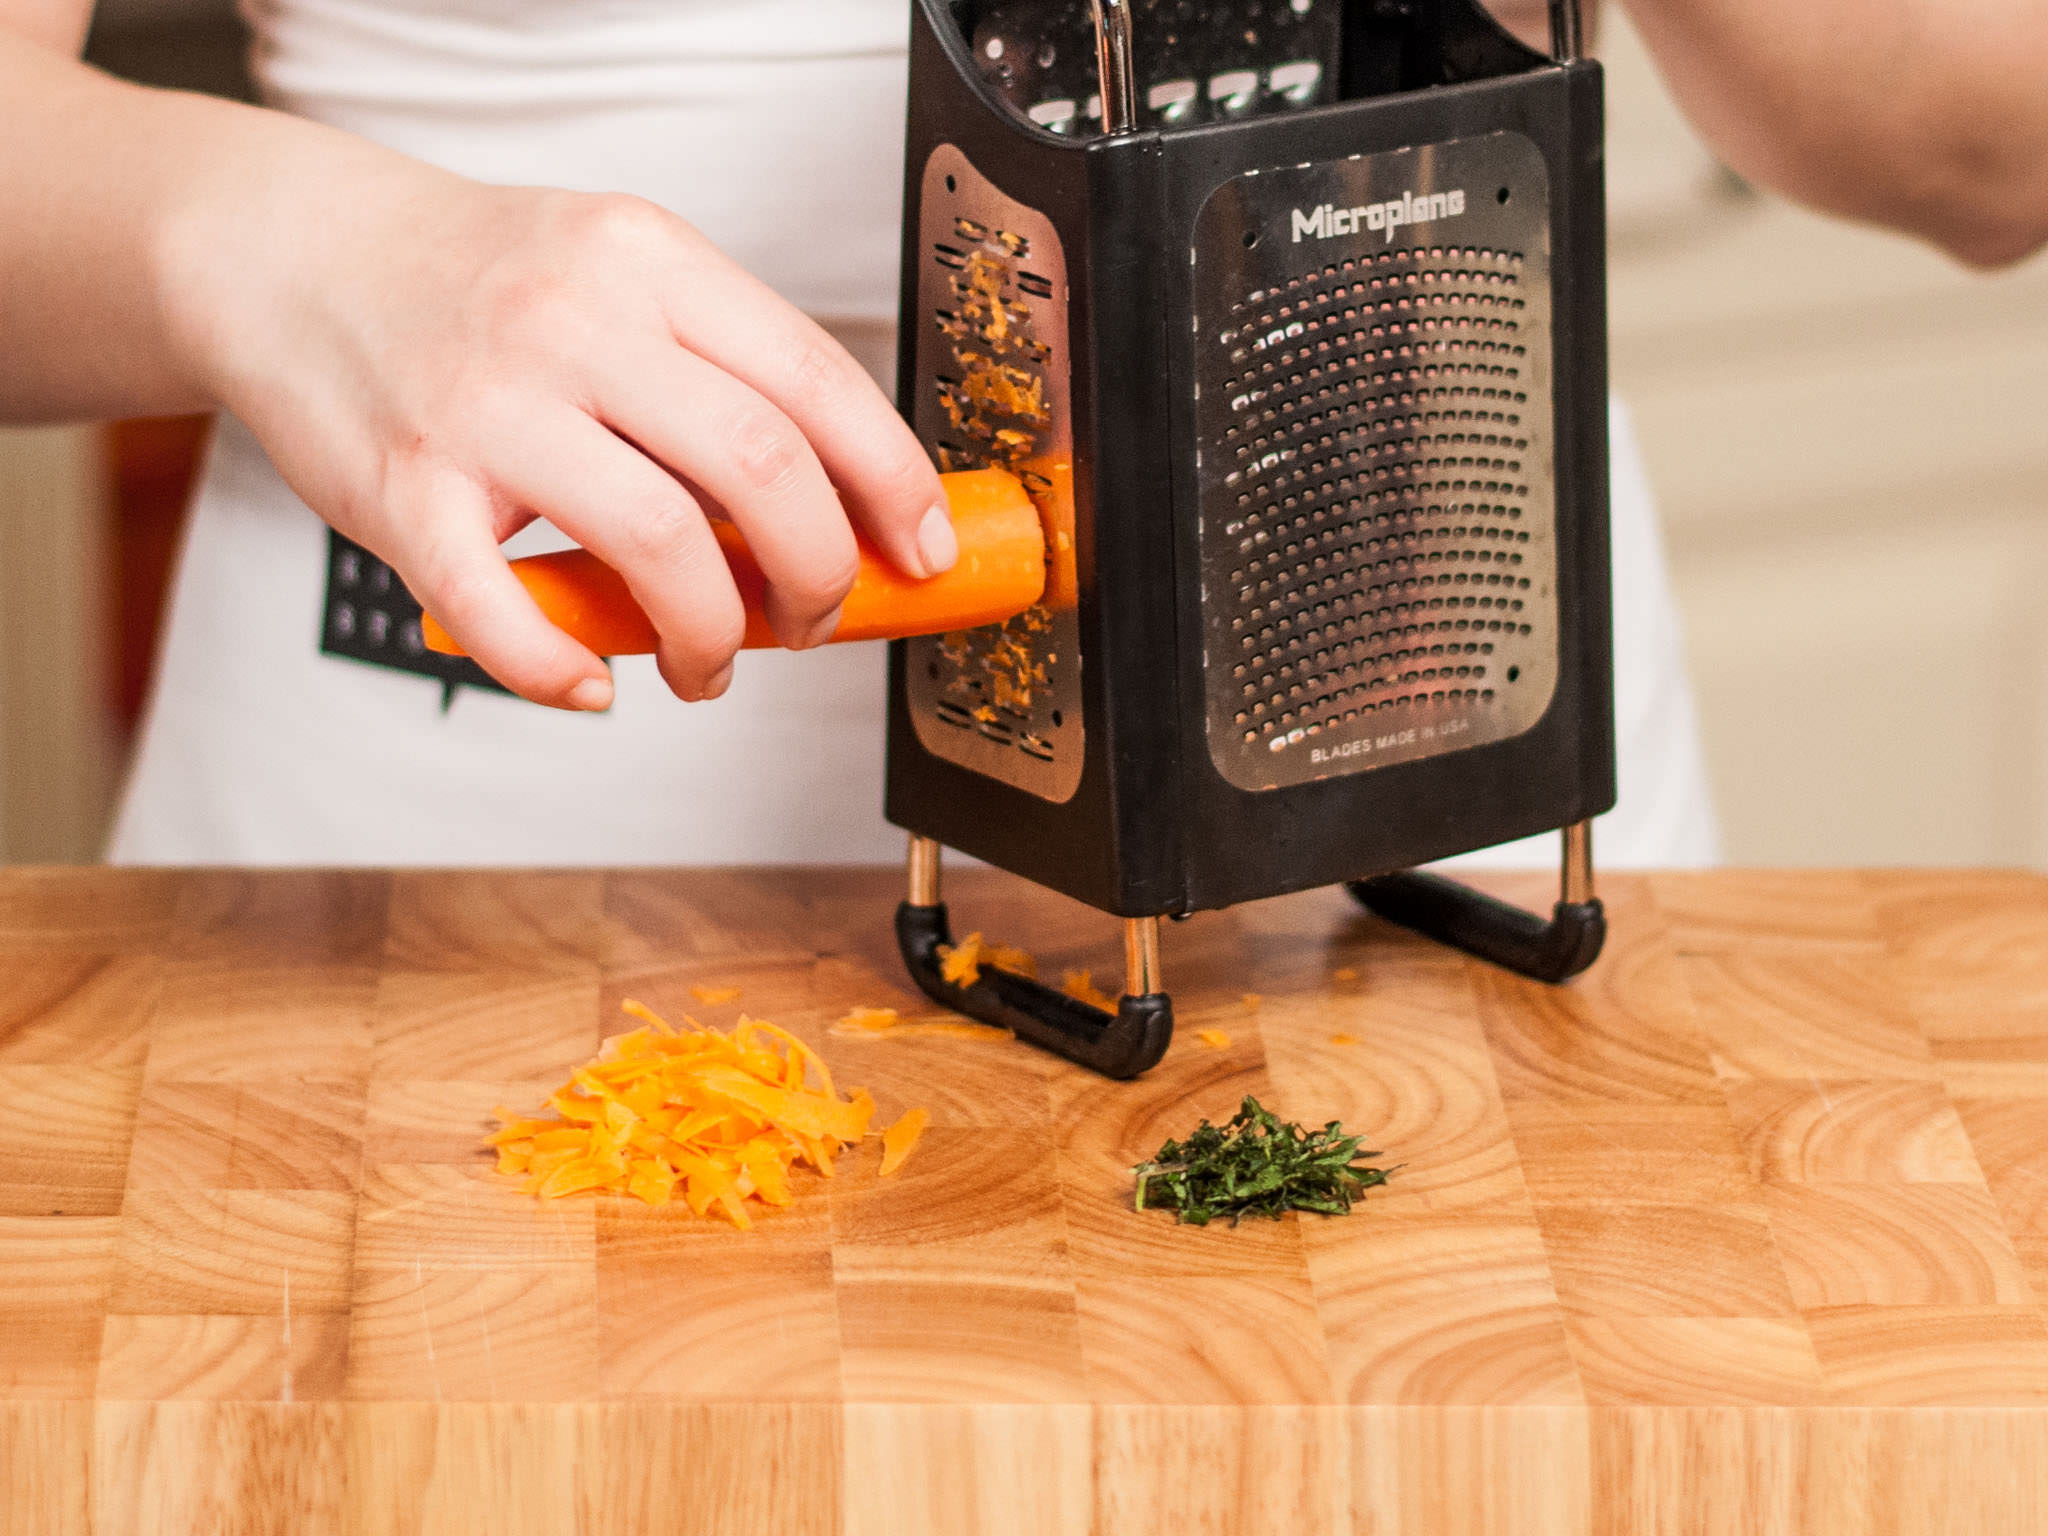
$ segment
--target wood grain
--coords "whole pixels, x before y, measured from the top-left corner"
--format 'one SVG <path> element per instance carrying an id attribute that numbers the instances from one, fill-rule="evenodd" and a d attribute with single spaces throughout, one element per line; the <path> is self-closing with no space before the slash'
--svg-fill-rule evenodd
<path id="1" fill-rule="evenodd" d="M 1165 960 L 1186 1027 L 1163 1063 L 1137 1083 L 1109 1084 L 1009 1041 L 834 1033 L 856 1004 L 931 1018 L 889 953 L 893 873 L 838 870 L 668 874 L 0 872 L 0 1476 L 10 1493 L 0 1529 L 57 1533 L 801 1533 L 806 1536 L 1195 1532 L 1449 1536 L 1921 1536 L 2048 1529 L 2048 882 L 1999 874 L 1728 874 L 1611 881 L 1612 951 L 1582 983 L 1559 991 L 1508 978 L 1367 919 L 1329 891 L 1198 918 L 1169 932 Z M 534 1204 L 496 1176 L 478 1142 L 498 1102 L 532 1103 L 599 1043 L 624 996 L 723 1027 L 747 1010 L 789 1026 L 892 1114 L 924 1103 L 934 1121 L 915 1158 L 887 1182 L 866 1147 L 751 1234 L 618 1200 Z M 1352 1218 L 1193 1228 L 1129 1208 L 1129 1165 L 1249 1094 L 1305 1121 L 1341 1118 L 1405 1167 Z M 1002 875 L 957 876 L 961 916 L 1063 968 L 1117 974 L 1114 925 Z M 1519 876 L 1492 883 L 1523 901 L 1545 893 Z"/>

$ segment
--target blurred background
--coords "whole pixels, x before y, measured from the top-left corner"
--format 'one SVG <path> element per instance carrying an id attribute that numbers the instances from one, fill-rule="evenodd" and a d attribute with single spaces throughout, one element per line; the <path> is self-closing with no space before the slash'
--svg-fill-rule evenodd
<path id="1" fill-rule="evenodd" d="M 1987 278 L 1903 239 L 1820 219 L 1753 192 L 1719 168 L 1676 113 L 1622 15 L 1606 18 L 1600 49 L 1610 71 L 1611 316 L 1615 388 L 1634 411 L 1666 523 L 1728 858 L 1744 864 L 2048 864 L 2048 257 Z M 87 428 L 0 429 L 0 862 L 64 862 L 96 859 L 144 696 L 187 488 L 207 424 L 186 418 Z M 113 71 L 169 85 L 245 93 L 244 35 L 226 0 L 107 0 L 96 21 L 89 56 Z"/>

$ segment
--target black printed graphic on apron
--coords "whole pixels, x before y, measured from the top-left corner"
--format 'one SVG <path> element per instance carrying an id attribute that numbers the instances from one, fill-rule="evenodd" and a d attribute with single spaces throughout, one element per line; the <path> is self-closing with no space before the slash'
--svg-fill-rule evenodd
<path id="1" fill-rule="evenodd" d="M 471 658 L 443 656 L 426 648 L 422 635 L 422 608 L 386 562 L 330 529 L 325 603 L 320 650 L 323 654 L 433 679 L 443 684 L 442 711 L 450 707 L 458 690 L 466 686 L 510 694 Z"/>

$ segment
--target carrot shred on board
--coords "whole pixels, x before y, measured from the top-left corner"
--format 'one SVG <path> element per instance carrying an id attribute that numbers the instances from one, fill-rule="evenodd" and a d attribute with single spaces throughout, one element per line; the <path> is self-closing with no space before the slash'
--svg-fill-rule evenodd
<path id="1" fill-rule="evenodd" d="M 1201 1029 L 1196 1032 L 1196 1038 L 1209 1048 L 1219 1050 L 1228 1048 L 1232 1042 L 1232 1037 L 1224 1029 L 1211 1027 Z"/>
<path id="2" fill-rule="evenodd" d="M 1081 969 L 1064 971 L 1060 990 L 1066 995 L 1105 1011 L 1116 1011 L 1119 1001 L 1094 985 L 1091 970 Z"/>
<path id="3" fill-rule="evenodd" d="M 1257 1012 L 1262 1004 L 1263 999 L 1261 994 L 1247 991 L 1241 995 L 1241 1001 L 1247 1012 Z"/>
<path id="4" fill-rule="evenodd" d="M 895 1009 L 856 1007 L 833 1025 L 832 1033 L 852 1037 L 886 1037 L 935 1036 L 975 1040 L 1007 1040 L 1015 1038 L 1013 1032 L 1005 1028 L 957 1019 L 921 1020 L 904 1021 Z"/>
<path id="5" fill-rule="evenodd" d="M 742 1015 L 733 1031 L 673 1027 L 643 1005 L 628 999 L 622 1009 L 644 1026 L 608 1039 L 598 1058 L 579 1067 L 547 1101 L 556 1118 L 533 1117 L 500 1107 L 501 1128 L 485 1140 L 496 1149 L 500 1173 L 523 1178 L 525 1191 L 548 1200 L 586 1192 L 623 1193 L 656 1207 L 678 1198 L 699 1217 L 716 1208 L 742 1230 L 751 1227 L 748 1201 L 775 1208 L 795 1200 L 791 1174 L 800 1162 L 829 1177 L 842 1150 L 868 1136 L 877 1104 L 864 1089 L 842 1097 L 825 1062 L 805 1042 L 772 1024 Z M 914 1142 L 925 1111 L 913 1109 L 884 1134 L 884 1164 L 892 1170 Z"/>
<path id="6" fill-rule="evenodd" d="M 1333 980 L 1340 983 L 1349 983 L 1357 981 L 1359 973 L 1354 967 L 1337 967 L 1331 974 Z"/>
<path id="7" fill-rule="evenodd" d="M 887 1033 L 901 1023 L 899 1011 L 891 1008 L 876 1008 L 857 1006 L 837 1021 L 834 1028 L 837 1033 Z"/>
<path id="8" fill-rule="evenodd" d="M 882 1132 L 883 1153 L 879 1176 L 888 1177 L 899 1169 L 922 1137 L 929 1120 L 928 1112 L 921 1108 L 912 1108 Z"/>
<path id="9" fill-rule="evenodd" d="M 689 990 L 697 1001 L 708 1006 L 714 1006 L 736 1001 L 742 996 L 742 990 L 737 987 L 716 987 L 700 984 L 692 984 Z"/>
<path id="10" fill-rule="evenodd" d="M 1347 1032 L 1338 1032 L 1330 1035 L 1330 1042 L 1335 1045 L 1344 1046 L 1352 1046 L 1358 1044 L 1358 1037 Z"/>

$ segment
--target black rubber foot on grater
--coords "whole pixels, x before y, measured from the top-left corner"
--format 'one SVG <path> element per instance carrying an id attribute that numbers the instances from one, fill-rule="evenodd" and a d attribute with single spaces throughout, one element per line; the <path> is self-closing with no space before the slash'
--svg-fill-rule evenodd
<path id="1" fill-rule="evenodd" d="M 1557 903 L 1549 920 L 1439 875 L 1410 871 L 1346 883 L 1346 888 L 1362 905 L 1384 919 L 1516 973 L 1550 984 L 1562 983 L 1586 970 L 1597 959 L 1606 938 L 1605 912 L 1599 899 Z"/>
<path id="2" fill-rule="evenodd" d="M 961 987 L 943 978 L 941 949 L 953 943 L 945 903 L 926 906 L 905 901 L 896 908 L 896 931 L 902 958 L 921 990 L 934 1001 L 983 1023 L 1013 1031 L 1020 1038 L 1115 1080 L 1130 1079 L 1154 1066 L 1164 1055 L 1173 1033 L 1172 1003 L 1168 995 L 1123 996 L 1113 1014 L 1028 978 L 985 965 L 973 986 Z"/>

